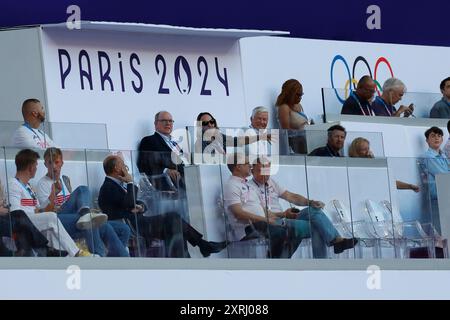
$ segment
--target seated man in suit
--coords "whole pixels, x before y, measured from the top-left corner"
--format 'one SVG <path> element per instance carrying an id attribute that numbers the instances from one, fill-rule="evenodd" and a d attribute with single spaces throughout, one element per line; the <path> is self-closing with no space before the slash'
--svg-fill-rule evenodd
<path id="1" fill-rule="evenodd" d="M 152 238 L 164 239 L 166 246 L 167 257 L 189 257 L 186 240 L 193 246 L 198 246 L 202 255 L 206 257 L 213 253 L 218 252 L 225 248 L 226 242 L 213 242 L 202 239 L 202 235 L 196 230 L 182 219 L 178 214 L 171 212 L 160 214 L 155 213 L 151 216 L 144 216 L 143 214 L 146 210 L 145 205 L 137 200 L 138 188 L 134 183 L 122 158 L 116 155 L 111 155 L 104 159 L 103 165 L 106 176 L 100 191 L 98 199 L 100 208 L 108 215 L 110 221 L 119 221 L 124 219 L 128 219 L 149 244 Z"/>
<path id="2" fill-rule="evenodd" d="M 139 171 L 144 173 L 150 177 L 156 175 L 167 174 L 180 191 L 185 189 L 183 180 L 184 170 L 184 164 L 188 163 L 179 144 L 175 141 L 171 135 L 174 121 L 172 115 L 166 111 L 161 111 L 156 113 L 154 121 L 155 131 L 153 135 L 144 137 L 141 141 L 138 148 L 138 156 L 137 163 Z M 155 181 L 155 187 L 160 190 L 172 190 L 172 186 L 165 179 Z"/>

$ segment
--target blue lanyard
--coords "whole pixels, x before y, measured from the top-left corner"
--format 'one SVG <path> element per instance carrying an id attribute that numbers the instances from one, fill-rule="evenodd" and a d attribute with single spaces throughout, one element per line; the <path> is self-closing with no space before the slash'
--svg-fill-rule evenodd
<path id="1" fill-rule="evenodd" d="M 272 203 L 271 193 L 275 190 L 273 190 L 272 186 L 267 183 L 261 187 L 257 181 L 253 178 L 253 182 L 257 187 L 259 190 L 261 195 L 259 195 L 260 203 L 265 209 L 266 205 L 270 208 L 271 208 L 271 201 Z"/>
<path id="2" fill-rule="evenodd" d="M 391 109 L 390 111 L 387 105 L 383 99 L 381 97 L 377 96 L 376 99 L 381 103 L 382 103 L 386 111 L 388 112 L 389 116 L 392 116 L 393 110 L 393 108 L 391 112 Z M 392 106 L 391 107 L 392 109 Z"/>
<path id="3" fill-rule="evenodd" d="M 371 109 L 370 110 L 370 106 L 366 106 L 367 110 L 368 110 L 368 114 L 366 114 L 359 100 L 354 94 L 352 91 L 351 95 L 355 101 L 356 101 L 359 106 L 361 111 L 364 116 L 372 116 L 374 115 Z"/>
<path id="4" fill-rule="evenodd" d="M 40 142 L 41 140 L 40 136 L 34 131 L 34 130 L 26 121 L 23 125 L 25 127 L 29 129 L 39 140 Z M 40 132 L 39 128 L 38 131 L 39 132 Z"/>
<path id="5" fill-rule="evenodd" d="M 60 177 L 59 179 L 61 183 L 62 190 L 61 190 L 63 197 L 63 201 L 65 201 L 66 194 L 65 192 L 64 183 L 62 179 Z"/>
<path id="6" fill-rule="evenodd" d="M 25 184 L 16 177 L 16 179 L 27 192 L 29 193 L 33 200 L 36 200 L 36 196 L 29 185 L 30 184 Z"/>

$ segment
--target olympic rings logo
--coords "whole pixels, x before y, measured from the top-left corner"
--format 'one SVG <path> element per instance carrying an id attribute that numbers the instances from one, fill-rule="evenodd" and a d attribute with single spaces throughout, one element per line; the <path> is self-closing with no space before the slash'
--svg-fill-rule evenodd
<path id="1" fill-rule="evenodd" d="M 351 85 L 353 84 L 353 89 L 356 89 L 357 84 L 358 80 L 355 79 L 355 73 L 356 67 L 359 62 L 363 63 L 367 68 L 370 76 L 374 81 L 377 87 L 376 90 L 379 96 L 381 95 L 380 91 L 382 91 L 381 85 L 377 80 L 377 71 L 380 64 L 383 63 L 388 67 L 392 78 L 394 76 L 391 65 L 388 60 L 384 57 L 379 57 L 376 61 L 373 74 L 368 62 L 364 57 L 358 56 L 355 60 L 353 64 L 352 70 L 352 74 L 350 74 L 350 70 L 347 62 L 344 57 L 340 55 L 336 55 L 333 59 L 331 65 L 330 72 L 330 76 L 332 88 L 335 92 L 337 99 L 342 103 L 344 103 L 348 96 L 348 91 L 353 92 Z M 341 61 L 344 65 L 347 71 L 348 79 L 345 83 L 344 89 L 345 91 L 345 97 L 343 98 L 340 97 L 334 84 L 333 74 L 334 66 L 337 61 Z"/>

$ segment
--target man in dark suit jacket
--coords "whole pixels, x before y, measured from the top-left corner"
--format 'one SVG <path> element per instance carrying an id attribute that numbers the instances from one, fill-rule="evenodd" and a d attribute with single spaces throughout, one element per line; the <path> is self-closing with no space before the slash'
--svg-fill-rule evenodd
<path id="1" fill-rule="evenodd" d="M 342 107 L 341 114 L 357 115 L 370 116 L 376 116 L 372 108 L 371 103 L 373 97 L 376 91 L 376 84 L 370 76 L 364 75 L 359 81 L 355 92 L 351 92 L 350 96 L 347 98 Z"/>
<path id="2" fill-rule="evenodd" d="M 111 155 L 104 160 L 103 165 L 106 176 L 105 180 L 100 190 L 98 200 L 101 210 L 108 215 L 109 220 L 113 220 L 128 219 L 139 233 L 149 242 L 154 238 L 165 240 L 166 250 L 166 255 L 170 257 L 189 257 L 186 240 L 193 246 L 199 246 L 200 251 L 205 258 L 212 253 L 218 252 L 225 248 L 226 242 L 210 242 L 203 239 L 200 233 L 182 219 L 178 214 L 171 212 L 149 216 L 142 216 L 146 209 L 144 204 L 136 200 L 138 192 L 138 187 L 134 184 L 122 158 L 116 155 Z"/>
<path id="3" fill-rule="evenodd" d="M 160 111 L 155 116 L 154 124 L 155 126 L 155 132 L 152 136 L 147 136 L 142 139 L 138 148 L 138 158 L 137 163 L 139 171 L 144 173 L 151 178 L 156 175 L 167 174 L 178 189 L 184 190 L 183 174 L 184 175 L 183 151 L 179 145 L 172 139 L 171 134 L 173 130 L 173 125 L 174 121 L 171 114 L 166 111 Z M 168 191 L 173 189 L 170 185 L 170 181 L 164 179 L 153 180 L 156 189 Z"/>

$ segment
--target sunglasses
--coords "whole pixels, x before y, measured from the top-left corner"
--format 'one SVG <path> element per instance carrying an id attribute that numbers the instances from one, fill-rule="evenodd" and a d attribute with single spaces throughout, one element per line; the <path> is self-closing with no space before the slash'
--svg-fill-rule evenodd
<path id="1" fill-rule="evenodd" d="M 202 126 L 206 126 L 209 125 L 207 124 L 216 125 L 216 120 L 212 119 L 208 121 L 202 121 Z"/>

